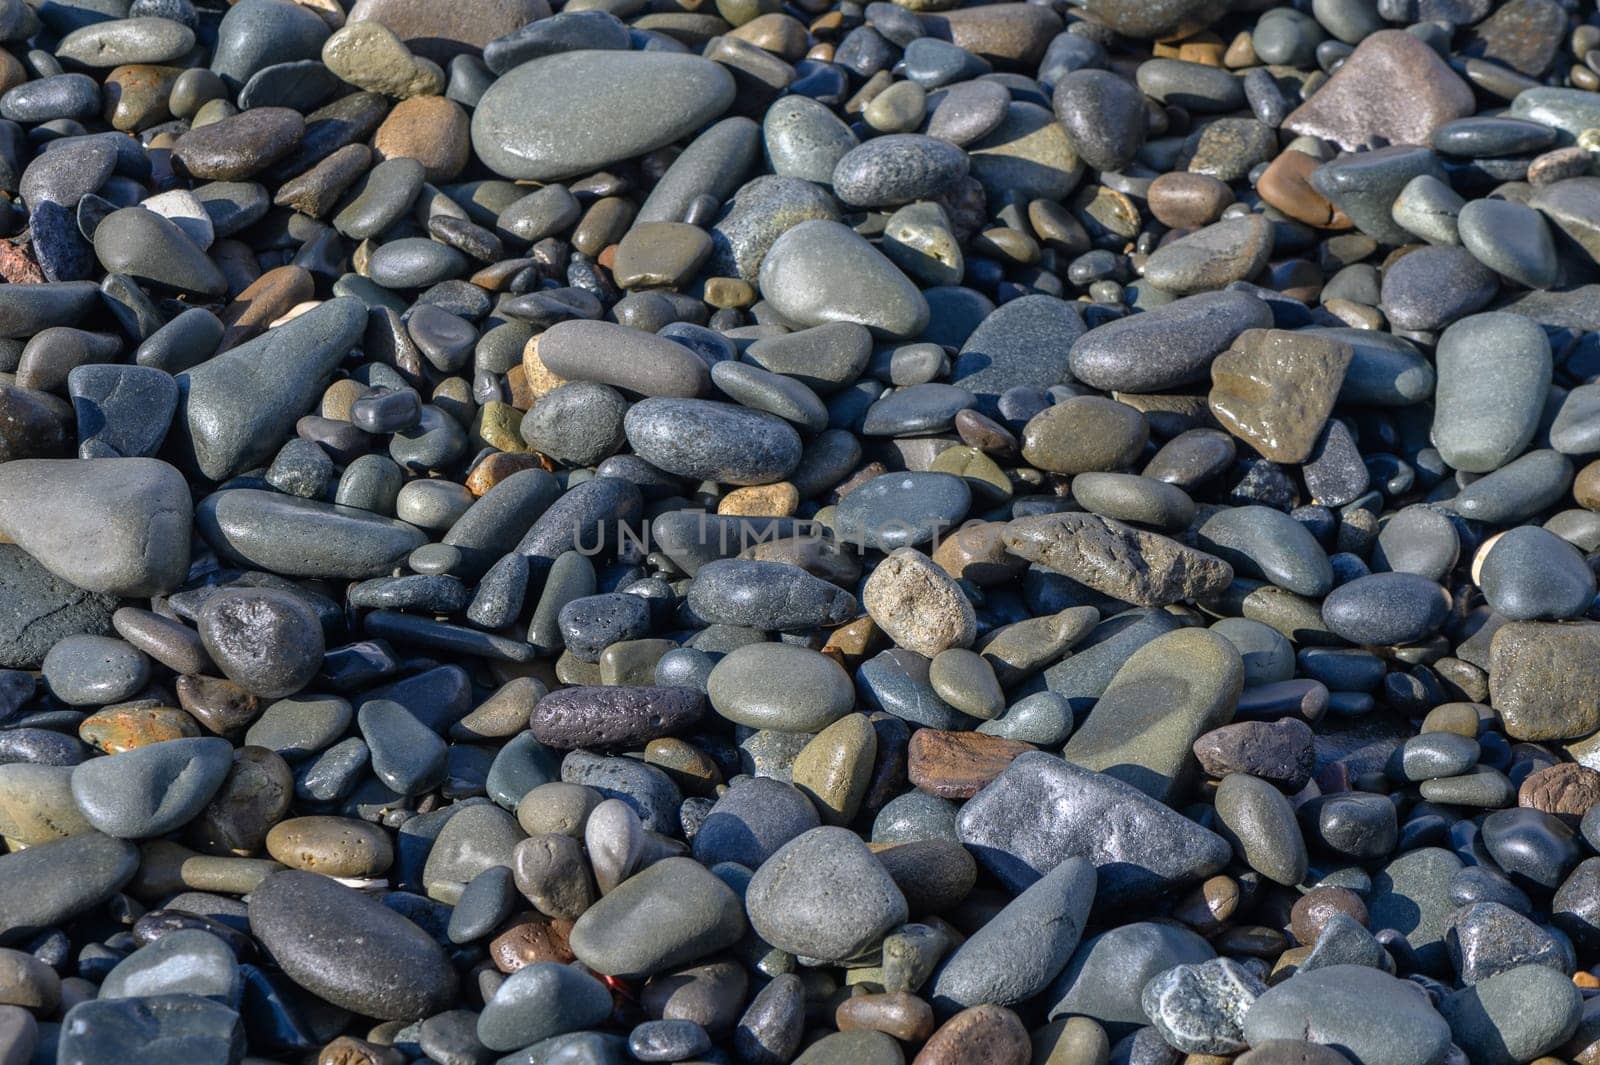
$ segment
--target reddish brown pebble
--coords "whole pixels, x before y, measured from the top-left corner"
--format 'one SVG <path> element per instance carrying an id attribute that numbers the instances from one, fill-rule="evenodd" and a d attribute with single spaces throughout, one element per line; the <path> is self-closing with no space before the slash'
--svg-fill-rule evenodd
<path id="1" fill-rule="evenodd" d="M 1026 743 L 974 732 L 951 732 L 924 728 L 914 733 L 910 741 L 908 771 L 911 782 L 921 790 L 944 798 L 957 799 L 970 798 L 1002 772 L 1016 757 L 1035 748 Z"/>
<path id="2" fill-rule="evenodd" d="M 1018 1016 L 1007 1008 L 986 1004 L 964 1010 L 952 1017 L 936 1031 L 913 1061 L 913 1065 L 1026 1065 L 1031 1059 L 1031 1041 Z"/>
<path id="3" fill-rule="evenodd" d="M 1518 793 L 1518 805 L 1555 815 L 1575 826 L 1590 808 L 1600 802 L 1600 772 L 1576 763 L 1560 763 L 1533 772 L 1523 782 Z"/>
<path id="4" fill-rule="evenodd" d="M 509 974 L 517 971 L 527 965 L 544 962 L 567 964 L 575 959 L 568 945 L 568 938 L 572 925 L 571 921 L 552 919 L 536 913 L 525 913 L 513 917 L 489 943 L 489 957 L 500 971 Z"/>
<path id="5" fill-rule="evenodd" d="M 1226 183 L 1210 175 L 1179 171 L 1161 175 L 1151 182 L 1148 192 L 1148 201 L 1151 212 L 1160 223 L 1175 229 L 1191 229 L 1207 225 L 1217 220 L 1224 209 L 1234 202 L 1233 192 Z"/>
<path id="6" fill-rule="evenodd" d="M 1365 926 L 1368 918 L 1366 907 L 1359 896 L 1349 889 L 1331 886 L 1316 887 L 1300 897 L 1291 908 L 1290 930 L 1297 941 L 1304 945 L 1314 944 L 1328 921 L 1336 914 L 1345 914 Z"/>
<path id="7" fill-rule="evenodd" d="M 904 1042 L 916 1043 L 925 1041 L 934 1032 L 935 1020 L 931 1006 L 921 998 L 905 992 L 859 995 L 842 1001 L 835 1012 L 835 1025 L 841 1031 L 864 1029 L 880 1031 Z"/>
<path id="8" fill-rule="evenodd" d="M 1309 184 L 1309 175 L 1321 165 L 1317 159 L 1305 153 L 1290 149 L 1283 152 L 1267 167 L 1257 183 L 1256 190 L 1263 201 L 1292 218 L 1320 228 L 1345 229 L 1351 226 L 1350 220 Z"/>

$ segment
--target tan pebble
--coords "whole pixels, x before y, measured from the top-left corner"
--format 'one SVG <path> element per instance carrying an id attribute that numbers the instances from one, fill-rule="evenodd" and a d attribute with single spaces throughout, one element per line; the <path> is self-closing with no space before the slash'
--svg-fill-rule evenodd
<path id="1" fill-rule="evenodd" d="M 728 492 L 718 503 L 717 512 L 724 515 L 751 516 L 792 516 L 798 508 L 799 496 L 795 486 L 788 482 L 778 482 L 774 484 L 736 488 Z"/>
<path id="2" fill-rule="evenodd" d="M 899 548 L 883 560 L 868 578 L 863 590 L 863 605 L 876 623 L 896 644 L 929 658 L 950 647 L 969 647 L 976 635 L 976 617 L 972 605 L 955 581 L 925 555 L 913 548 Z"/>

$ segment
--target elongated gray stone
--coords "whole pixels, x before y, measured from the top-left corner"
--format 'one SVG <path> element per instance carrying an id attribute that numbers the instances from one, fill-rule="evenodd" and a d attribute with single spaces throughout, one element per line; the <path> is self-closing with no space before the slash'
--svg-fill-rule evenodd
<path id="1" fill-rule="evenodd" d="M 735 100 L 735 81 L 723 66 L 697 56 L 660 51 L 579 51 L 551 55 L 526 62 L 497 79 L 480 99 L 472 120 L 472 142 L 477 155 L 493 170 L 507 178 L 552 181 L 595 171 L 678 140 L 722 114 Z"/>

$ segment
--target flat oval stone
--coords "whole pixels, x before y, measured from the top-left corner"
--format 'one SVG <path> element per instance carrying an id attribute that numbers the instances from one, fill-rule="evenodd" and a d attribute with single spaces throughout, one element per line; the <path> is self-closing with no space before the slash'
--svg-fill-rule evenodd
<path id="1" fill-rule="evenodd" d="M 921 545 L 961 523 L 971 507 L 972 494 L 964 480 L 951 474 L 935 472 L 883 474 L 852 492 L 841 502 L 835 523 L 837 536 L 843 542 L 874 547 L 886 551 Z"/>
<path id="2" fill-rule="evenodd" d="M 1382 308 L 1394 327 L 1414 331 L 1439 330 L 1460 318 L 1483 309 L 1499 290 L 1495 274 L 1463 247 L 1420 247 L 1396 261 L 1384 273 L 1382 287 Z"/>
<path id="3" fill-rule="evenodd" d="M 512 1050 L 602 1022 L 610 1011 L 610 998 L 605 985 L 593 976 L 577 968 L 548 962 L 538 962 L 519 969 L 503 982 L 485 1005 L 476 1025 L 477 1040 L 487 1049 L 499 1051 Z"/>
<path id="4" fill-rule="evenodd" d="M 1247 215 L 1239 218 L 1225 219 L 1162 246 L 1147 259 L 1144 276 L 1146 281 L 1164 291 L 1184 295 L 1221 288 L 1233 282 L 1251 279 L 1265 264 L 1273 246 L 1270 222 L 1260 215 Z"/>
<path id="5" fill-rule="evenodd" d="M 1342 964 L 1299 974 L 1273 987 L 1257 999 L 1245 1016 L 1244 1037 L 1253 1047 L 1274 1039 L 1303 1040 L 1349 1048 L 1351 1055 L 1368 1065 L 1429 1065 L 1444 1060 L 1452 1036 L 1449 1026 L 1431 1007 L 1424 992 L 1377 969 Z"/>
<path id="6" fill-rule="evenodd" d="M 651 398 L 635 404 L 624 418 L 624 431 L 633 450 L 655 466 L 680 476 L 739 485 L 769 484 L 786 478 L 801 461 L 801 441 L 790 424 L 771 414 L 711 400 Z"/>
<path id="7" fill-rule="evenodd" d="M 996 413 L 999 395 L 1014 387 L 1045 388 L 1071 380 L 1070 355 L 1086 332 L 1081 314 L 1072 303 L 1042 294 L 1031 294 L 1006 302 L 986 316 L 963 344 L 950 373 L 950 383 L 977 396 L 981 405 L 991 416 Z"/>
<path id="8" fill-rule="evenodd" d="M 1106 391 L 1159 392 L 1207 380 L 1211 361 L 1247 329 L 1271 327 L 1273 318 L 1266 304 L 1248 293 L 1230 291 L 1195 295 L 1097 327 L 1073 342 L 1070 358 L 1072 373 L 1077 379 Z"/>
<path id="9" fill-rule="evenodd" d="M 1143 414 L 1130 406 L 1101 396 L 1074 396 L 1047 408 L 1029 420 L 1022 429 L 1023 457 L 1039 469 L 1068 474 L 1126 469 L 1137 459 L 1149 437 L 1149 425 Z"/>
<path id="10" fill-rule="evenodd" d="M 732 861 L 751 868 L 757 868 L 789 840 L 819 825 L 818 813 L 811 802 L 791 784 L 768 777 L 757 776 L 737 784 L 721 795 L 706 817 L 693 841 L 693 852 L 696 860 L 709 867 L 724 861 Z"/>
<path id="11" fill-rule="evenodd" d="M 776 562 L 730 559 L 711 562 L 700 568 L 689 588 L 688 604 L 698 618 L 712 624 L 740 625 L 769 631 L 841 625 L 858 615 L 858 606 L 854 596 L 831 583 L 794 566 Z"/>
<path id="12" fill-rule="evenodd" d="M 67 637 L 57 642 L 46 655 L 41 667 L 43 678 L 53 695 L 72 706 L 95 706 L 118 702 L 133 696 L 149 681 L 150 661 L 131 645 L 121 640 L 102 636 L 78 635 Z"/>
<path id="13" fill-rule="evenodd" d="M 933 990 L 934 1002 L 946 1010 L 984 1003 L 1009 1005 L 1026 1001 L 1045 989 L 1067 964 L 1078 944 L 1095 894 L 1095 871 L 1091 863 L 1080 857 L 1066 860 L 1016 897 L 955 951 L 940 971 Z"/>
<path id="14" fill-rule="evenodd" d="M 598 382 L 646 396 L 695 397 L 709 392 L 709 376 L 705 362 L 684 346 L 641 331 L 601 321 L 574 320 L 556 323 L 538 337 L 538 357 L 547 370 L 565 379 Z"/>
<path id="15" fill-rule="evenodd" d="M 425 535 L 413 526 L 360 509 L 329 504 L 256 489 L 233 489 L 213 493 L 203 501 L 195 519 L 203 537 L 225 556 L 279 573 L 303 577 L 374 578 L 391 571 L 397 562 L 428 541 Z"/>
<path id="16" fill-rule="evenodd" d="M 1192 757 L 1192 746 L 1201 735 L 1230 722 L 1243 685 L 1245 667 L 1237 651 L 1226 638 L 1206 629 L 1186 629 L 1156 637 L 1129 657 L 1110 682 L 1086 720 L 1067 743 L 1062 755 L 1073 763 L 1124 782 L 1155 799 L 1167 801 Z"/>
<path id="17" fill-rule="evenodd" d="M 102 982 L 100 999 L 127 999 L 171 995 L 193 995 L 213 998 L 225 1004 L 237 1002 L 243 990 L 238 961 L 227 943 L 210 933 L 199 929 L 178 929 L 134 951 L 115 966 Z"/>
<path id="18" fill-rule="evenodd" d="M 745 899 L 752 927 L 768 943 L 796 954 L 829 962 L 854 957 L 878 941 L 888 931 L 908 918 L 907 902 L 889 874 L 858 836 L 848 829 L 824 826 L 804 833 L 783 846 L 754 873 Z"/>
<path id="19" fill-rule="evenodd" d="M 138 848 L 123 840 L 91 831 L 30 846 L 0 857 L 0 941 L 13 942 L 29 937 L 98 906 L 123 887 L 139 868 Z"/>
<path id="20" fill-rule="evenodd" d="M 745 932 L 746 925 L 740 898 L 725 883 L 693 859 L 677 857 L 658 862 L 620 884 L 582 915 L 573 926 L 569 942 L 576 957 L 594 971 L 608 975 L 643 977 L 676 967 L 734 945 Z"/>
<path id="21" fill-rule="evenodd" d="M 306 989 L 335 1004 L 370 1017 L 408 1020 L 446 1010 L 454 1001 L 457 984 L 455 972 L 444 952 L 422 929 L 379 901 L 318 874 L 292 870 L 267 876 L 250 894 L 250 927 L 287 976 Z"/>
<path id="22" fill-rule="evenodd" d="M 1571 545 L 1553 533 L 1537 527 L 1525 526 L 1512 529 L 1494 541 L 1482 561 L 1477 580 L 1490 606 L 1499 614 L 1513 621 L 1580 617 L 1588 610 L 1595 597 L 1595 577 L 1582 555 Z"/>
<path id="23" fill-rule="evenodd" d="M 773 241 L 760 265 L 759 284 L 762 295 L 785 317 L 805 327 L 840 321 L 856 322 L 883 336 L 902 338 L 916 336 L 927 324 L 930 312 L 924 295 L 885 257 L 851 229 L 836 222 L 816 219 L 794 225 Z"/>
<path id="24" fill-rule="evenodd" d="M 479 101 L 471 122 L 474 152 L 492 169 L 504 177 L 548 182 L 598 170 L 678 140 L 722 114 L 735 100 L 735 81 L 723 66 L 694 56 L 665 52 L 579 51 L 551 55 L 522 64 L 495 81 Z M 541 107 L 530 111 L 525 102 L 540 99 Z"/>
<path id="25" fill-rule="evenodd" d="M 966 153 L 947 142 L 928 136 L 906 133 L 878 137 L 852 149 L 839 159 L 832 173 L 832 183 L 835 194 L 843 203 L 860 207 L 893 206 L 942 195 L 967 175 L 968 163 Z"/>
<path id="26" fill-rule="evenodd" d="M 1482 473 L 1501 467 L 1524 450 L 1538 428 L 1552 374 L 1550 345 L 1543 329 L 1526 317 L 1502 312 L 1473 315 L 1455 322 L 1440 336 L 1436 354 L 1437 380 L 1432 440 L 1446 462 L 1457 469 Z"/>
<path id="27" fill-rule="evenodd" d="M 1331 630 L 1352 643 L 1383 645 L 1413 643 L 1434 632 L 1444 623 L 1451 604 L 1450 593 L 1434 582 L 1416 574 L 1390 572 L 1360 577 L 1333 590 L 1323 602 L 1322 615 Z"/>
<path id="28" fill-rule="evenodd" d="M 1205 940 L 1187 928 L 1177 924 L 1137 921 L 1108 930 L 1083 941 L 1046 997 L 1052 1017 L 1080 1015 L 1117 1028 L 1148 1023 L 1141 1002 L 1142 989 L 1154 977 L 1177 966 L 1201 964 L 1215 958 L 1215 952 Z"/>
<path id="29" fill-rule="evenodd" d="M 707 693 L 714 709 L 723 717 L 743 726 L 807 733 L 818 732 L 852 709 L 855 691 L 848 675 L 833 659 L 804 647 L 770 642 L 741 646 L 718 661 L 707 681 Z"/>

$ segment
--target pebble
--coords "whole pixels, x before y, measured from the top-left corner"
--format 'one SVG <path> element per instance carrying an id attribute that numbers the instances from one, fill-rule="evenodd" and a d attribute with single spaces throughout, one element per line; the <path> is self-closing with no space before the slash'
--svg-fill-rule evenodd
<path id="1" fill-rule="evenodd" d="M 735 100 L 735 80 L 723 67 L 698 57 L 666 52 L 595 51 L 579 50 L 548 55 L 520 65 L 496 80 L 479 100 L 472 117 L 472 147 L 491 169 L 507 178 L 551 181 L 587 173 L 671 143 L 721 115 Z M 521 103 L 529 97 L 547 104 L 531 113 Z M 588 92 L 590 87 L 605 87 L 603 92 Z"/>
<path id="2" fill-rule="evenodd" d="M 724 0 L 696 11 L 538 0 L 247 0 L 212 11 L 178 0 L 1 3 L 0 182 L 11 196 L 0 248 L 0 772 L 0 999 L 0 1059 L 109 1060 L 150 1044 L 221 1062 L 668 1060 L 1156 1063 L 1240 1056 L 1250 1065 L 1586 1062 L 1582 999 L 1597 958 L 1595 587 L 1594 288 L 1599 183 L 1589 174 L 1598 33 L 1554 0 L 1328 0 L 1277 9 L 1209 0 L 833 4 Z"/>
<path id="3" fill-rule="evenodd" d="M 769 944 L 821 960 L 841 960 L 858 955 L 907 918 L 907 902 L 884 868 L 861 840 L 845 828 L 822 826 L 800 834 L 773 854 L 750 880 L 745 901 L 752 928 Z M 848 898 L 848 910 L 839 904 Z"/>

